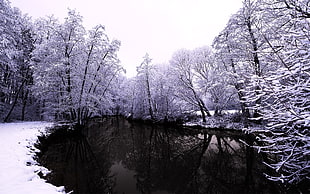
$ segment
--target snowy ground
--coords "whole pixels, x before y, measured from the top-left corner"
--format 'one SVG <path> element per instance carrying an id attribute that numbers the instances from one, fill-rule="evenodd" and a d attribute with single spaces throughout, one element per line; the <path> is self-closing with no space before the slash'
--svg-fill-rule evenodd
<path id="1" fill-rule="evenodd" d="M 47 173 L 47 169 L 39 166 L 33 159 L 36 150 L 33 145 L 37 139 L 37 135 L 44 131 L 46 127 L 51 125 L 51 123 L 41 122 L 20 122 L 18 123 L 0 123 L 0 194 L 48 194 L 64 193 L 64 187 L 57 187 L 47 183 L 37 175 L 38 172 Z"/>
<path id="2" fill-rule="evenodd" d="M 243 130 L 244 128 L 244 126 L 242 122 L 233 122 L 231 116 L 236 113 L 240 113 L 240 111 L 238 110 L 224 110 L 221 112 L 225 115 L 224 116 L 216 117 L 214 117 L 214 111 L 210 110 L 212 111 L 209 111 L 211 115 L 211 117 L 206 117 L 206 122 L 203 122 L 201 118 L 194 121 L 191 121 L 184 124 L 184 126 L 199 126 L 205 128 L 221 128 L 235 130 Z M 201 112 L 199 111 L 198 111 L 195 113 L 199 116 L 201 116 Z"/>

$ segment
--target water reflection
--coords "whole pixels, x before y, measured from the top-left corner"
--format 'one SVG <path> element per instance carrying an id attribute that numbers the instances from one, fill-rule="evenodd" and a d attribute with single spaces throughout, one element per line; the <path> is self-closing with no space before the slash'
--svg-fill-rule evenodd
<path id="1" fill-rule="evenodd" d="M 108 160 L 98 160 L 85 137 L 81 133 L 69 130 L 71 131 L 59 131 L 50 137 L 47 150 L 43 150 L 43 155 L 39 159 L 40 163 L 41 163 L 53 172 L 47 176 L 48 181 L 56 185 L 66 185 L 66 191 L 68 192 L 74 190 L 74 193 L 108 193 L 113 187 L 114 182 L 112 181 L 109 169 L 110 165 Z"/>
<path id="2" fill-rule="evenodd" d="M 242 133 L 222 132 L 209 131 L 204 133 L 195 133 L 184 130 L 147 125 L 136 123 L 130 123 L 124 119 L 115 117 L 100 119 L 95 122 L 90 123 L 87 129 L 83 130 L 83 135 L 78 135 L 74 138 L 66 138 L 51 146 L 41 159 L 46 162 L 46 166 L 54 172 L 49 178 L 54 184 L 65 185 L 75 193 L 151 193 L 224 193 L 275 193 L 272 187 L 261 175 L 261 166 L 256 162 L 259 156 L 250 148 L 239 142 L 241 138 L 245 141 L 250 142 Z"/>

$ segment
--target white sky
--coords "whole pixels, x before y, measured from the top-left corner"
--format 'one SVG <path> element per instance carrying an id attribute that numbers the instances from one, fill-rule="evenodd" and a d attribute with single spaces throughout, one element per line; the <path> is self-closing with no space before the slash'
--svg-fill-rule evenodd
<path id="1" fill-rule="evenodd" d="M 122 44 L 118 55 L 122 64 L 127 70 L 127 76 L 134 76 L 136 68 L 142 61 L 146 51 L 153 60 L 153 63 L 163 63 L 168 62 L 174 52 L 179 49 L 184 48 L 192 49 L 206 45 L 211 45 L 214 38 L 225 26 L 230 16 L 236 12 L 242 6 L 242 0 L 11 0 L 12 6 L 20 8 L 23 13 L 27 13 L 34 18 L 42 17 L 54 14 L 57 18 L 62 19 L 67 16 L 67 8 L 76 9 L 84 18 L 84 25 L 88 30 L 98 24 L 104 25 L 110 39 L 116 39 L 120 40 Z"/>

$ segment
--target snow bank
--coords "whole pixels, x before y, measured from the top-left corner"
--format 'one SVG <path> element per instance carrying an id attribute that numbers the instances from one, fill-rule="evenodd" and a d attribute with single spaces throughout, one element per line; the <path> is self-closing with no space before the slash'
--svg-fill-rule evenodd
<path id="1" fill-rule="evenodd" d="M 39 134 L 45 130 L 45 127 L 51 126 L 51 123 L 43 122 L 22 122 L 18 123 L 0 123 L 0 194 L 20 194 L 24 193 L 31 194 L 47 194 L 64 193 L 64 187 L 57 187 L 48 183 L 36 174 L 41 171 L 43 174 L 49 172 L 46 168 L 39 166 L 33 159 L 36 150 L 33 145 L 36 141 Z"/>

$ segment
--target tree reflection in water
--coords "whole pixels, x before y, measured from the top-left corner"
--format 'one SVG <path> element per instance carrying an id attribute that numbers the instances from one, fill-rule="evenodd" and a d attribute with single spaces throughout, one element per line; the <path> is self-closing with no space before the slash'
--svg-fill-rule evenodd
<path id="1" fill-rule="evenodd" d="M 188 130 L 143 124 L 135 122 L 129 122 L 119 116 L 93 120 L 78 138 L 63 137 L 63 140 L 49 145 L 48 149 L 41 158 L 45 166 L 54 172 L 48 179 L 56 185 L 64 185 L 75 193 L 192 193 L 276 193 L 272 185 L 264 179 L 257 161 L 259 157 L 252 149 L 239 142 L 239 138 L 249 143 L 250 139 L 240 132 L 218 132 L 210 130 L 203 133 L 192 132 Z"/>
<path id="2" fill-rule="evenodd" d="M 53 171 L 46 177 L 49 182 L 59 186 L 65 184 L 67 192 L 74 190 L 74 193 L 109 193 L 113 187 L 113 182 L 110 175 L 109 168 L 110 165 L 108 160 L 99 161 L 92 150 L 86 138 L 78 131 L 69 130 L 66 128 L 58 130 L 52 134 L 45 140 L 41 138 L 41 146 L 40 144 L 41 153 L 38 160 L 44 166 Z"/>

